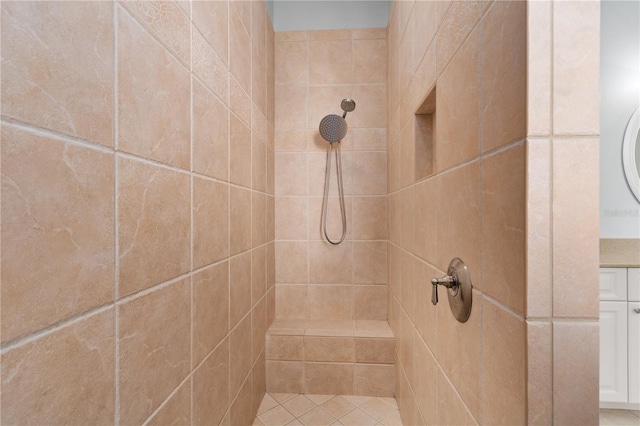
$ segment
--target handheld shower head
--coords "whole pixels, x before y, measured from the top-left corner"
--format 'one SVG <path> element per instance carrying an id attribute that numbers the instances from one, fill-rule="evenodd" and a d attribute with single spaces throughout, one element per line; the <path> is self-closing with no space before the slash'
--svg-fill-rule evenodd
<path id="1" fill-rule="evenodd" d="M 339 142 L 347 135 L 348 126 L 344 118 L 334 114 L 331 114 L 324 117 L 321 121 L 319 127 L 319 131 L 322 137 L 326 140 L 331 143 L 335 142 Z"/>
<path id="2" fill-rule="evenodd" d="M 342 100 L 341 104 L 341 108 L 342 108 L 344 112 L 343 117 L 344 118 L 348 112 L 353 112 L 356 106 L 356 105 L 355 101 L 349 98 L 347 98 Z"/>

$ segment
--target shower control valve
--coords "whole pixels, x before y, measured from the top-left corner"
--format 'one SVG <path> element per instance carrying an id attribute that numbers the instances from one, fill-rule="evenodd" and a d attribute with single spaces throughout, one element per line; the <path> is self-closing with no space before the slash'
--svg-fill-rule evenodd
<path id="1" fill-rule="evenodd" d="M 462 260 L 458 258 L 453 258 L 450 263 L 447 270 L 447 274 L 441 278 L 434 278 L 431 280 L 432 288 L 432 302 L 435 306 L 438 302 L 438 297 L 437 290 L 439 285 L 446 286 L 449 305 L 453 315 L 458 321 L 463 323 L 467 321 L 471 313 L 472 301 L 472 285 L 470 275 L 468 269 Z"/>
<path id="2" fill-rule="evenodd" d="M 455 275 L 451 276 L 447 275 L 441 278 L 434 278 L 431 280 L 432 286 L 432 304 L 435 305 L 438 303 L 438 299 L 437 286 L 441 285 L 449 289 L 453 290 L 453 292 L 457 292 L 458 286 L 458 281 Z"/>

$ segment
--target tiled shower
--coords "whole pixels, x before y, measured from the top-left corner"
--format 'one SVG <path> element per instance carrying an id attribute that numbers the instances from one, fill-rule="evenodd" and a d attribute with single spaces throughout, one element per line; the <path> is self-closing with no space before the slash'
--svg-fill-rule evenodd
<path id="1" fill-rule="evenodd" d="M 250 424 L 265 391 L 264 334 L 274 313 L 274 61 L 274 33 L 262 2 L 2 2 L 2 423 L 149 424 Z"/>
<path id="2" fill-rule="evenodd" d="M 394 1 L 387 28 L 275 32 L 262 1 L 2 2 L 1 303 L 1 423 L 6 424 L 251 424 L 268 387 L 268 332 L 293 337 L 317 327 L 310 341 L 331 337 L 354 346 L 319 349 L 338 355 L 313 373 L 331 381 L 332 362 L 354 375 L 348 393 L 394 392 L 404 424 L 586 424 L 598 422 L 597 200 L 598 126 L 598 3 L 592 2 Z M 334 247 L 323 241 L 319 227 L 327 145 L 316 129 L 323 115 L 339 112 L 342 98 L 353 98 L 358 106 L 347 118 L 350 129 L 342 147 L 348 227 L 346 242 Z M 443 275 L 452 257 L 461 257 L 469 267 L 474 287 L 472 317 L 464 324 L 455 321 L 443 291 L 438 305 L 432 306 L 430 278 Z M 331 188 L 328 223 L 331 236 L 340 232 L 336 185 Z M 305 364 L 298 370 L 285 369 L 279 379 L 305 380 Z M 386 379 L 384 390 L 357 380 L 367 376 Z"/>

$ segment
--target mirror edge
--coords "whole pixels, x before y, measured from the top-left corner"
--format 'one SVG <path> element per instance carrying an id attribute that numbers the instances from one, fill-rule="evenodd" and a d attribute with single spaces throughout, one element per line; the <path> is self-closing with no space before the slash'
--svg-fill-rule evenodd
<path id="1" fill-rule="evenodd" d="M 629 187 L 636 199 L 640 202 L 640 174 L 635 159 L 635 153 L 638 136 L 640 132 L 640 108 L 637 108 L 631 116 L 626 127 L 623 140 L 622 151 L 623 168 L 626 180 Z"/>

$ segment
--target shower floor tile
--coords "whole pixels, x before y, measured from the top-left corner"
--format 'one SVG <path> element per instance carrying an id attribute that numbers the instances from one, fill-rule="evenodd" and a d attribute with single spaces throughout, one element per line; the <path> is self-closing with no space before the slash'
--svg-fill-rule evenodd
<path id="1" fill-rule="evenodd" d="M 402 426 L 397 404 L 395 398 L 342 395 L 285 394 L 280 393 L 266 393 L 258 411 L 258 414 L 252 425 L 265 426 L 343 426 L 366 425 Z"/>

